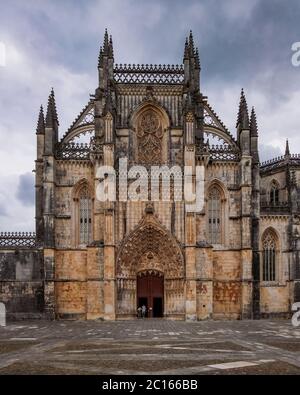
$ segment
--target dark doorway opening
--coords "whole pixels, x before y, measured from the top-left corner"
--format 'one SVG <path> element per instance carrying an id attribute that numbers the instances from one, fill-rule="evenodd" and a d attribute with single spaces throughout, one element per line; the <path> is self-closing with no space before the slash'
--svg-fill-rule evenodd
<path id="1" fill-rule="evenodd" d="M 163 315 L 163 308 L 162 297 L 154 297 L 153 300 L 153 317 L 162 317 Z"/>
<path id="2" fill-rule="evenodd" d="M 147 309 L 146 317 L 151 318 L 156 318 L 163 317 L 163 307 L 164 285 L 164 279 L 161 273 L 146 272 L 139 273 L 137 280 L 137 308 L 141 307 L 145 305 Z"/>

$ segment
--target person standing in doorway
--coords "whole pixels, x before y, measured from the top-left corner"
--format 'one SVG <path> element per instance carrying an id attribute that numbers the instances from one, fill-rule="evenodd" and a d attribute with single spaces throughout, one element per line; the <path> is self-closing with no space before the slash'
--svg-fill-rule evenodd
<path id="1" fill-rule="evenodd" d="M 145 305 L 143 305 L 142 308 L 142 317 L 145 318 L 147 309 Z"/>
<path id="2" fill-rule="evenodd" d="M 142 316 L 142 308 L 139 306 L 137 310 L 137 314 L 138 318 L 141 318 Z"/>

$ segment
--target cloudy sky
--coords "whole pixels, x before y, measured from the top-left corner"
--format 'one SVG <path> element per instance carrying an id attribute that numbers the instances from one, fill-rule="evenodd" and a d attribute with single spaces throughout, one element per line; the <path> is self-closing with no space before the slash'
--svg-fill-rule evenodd
<path id="1" fill-rule="evenodd" d="M 292 153 L 300 153 L 299 117 L 300 95 L 300 67 L 294 67 L 291 62 L 293 42 L 300 42 L 300 0 L 167 0 L 27 0 L 0 0 L 0 64 L 3 45 L 6 50 L 6 64 L 0 68 L 0 231 L 34 231 L 34 215 L 33 170 L 35 157 L 35 131 L 39 106 L 46 103 L 52 85 L 55 90 L 60 123 L 60 134 L 63 134 L 89 99 L 89 94 L 94 92 L 97 82 L 97 58 L 105 27 L 113 36 L 116 63 L 181 63 L 185 37 L 191 28 L 194 33 L 194 39 L 199 48 L 202 68 L 201 77 L 201 89 L 223 121 L 234 134 L 240 89 L 244 87 L 249 107 L 255 105 L 259 124 L 261 157 L 262 161 L 283 153 L 285 137 L 289 138 Z"/>

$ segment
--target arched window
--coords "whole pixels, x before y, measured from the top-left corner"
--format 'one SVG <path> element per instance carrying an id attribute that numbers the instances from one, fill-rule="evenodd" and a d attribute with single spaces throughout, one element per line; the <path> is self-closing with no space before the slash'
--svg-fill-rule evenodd
<path id="1" fill-rule="evenodd" d="M 79 245 L 86 245 L 91 242 L 92 228 L 92 218 L 91 211 L 92 205 L 90 195 L 87 186 L 82 186 L 84 187 L 80 190 L 79 197 Z"/>
<path id="2" fill-rule="evenodd" d="M 264 236 L 262 242 L 262 249 L 263 247 L 262 256 L 262 277 L 263 281 L 276 281 L 276 271 L 277 255 L 276 250 L 277 240 L 276 236 L 273 231 L 268 231 Z"/>
<path id="3" fill-rule="evenodd" d="M 221 193 L 217 187 L 213 187 L 209 192 L 208 199 L 208 238 L 209 243 L 214 244 L 222 244 L 222 206 Z"/>
<path id="4" fill-rule="evenodd" d="M 278 182 L 273 181 L 271 185 L 270 194 L 270 204 L 273 206 L 275 206 L 279 204 L 279 187 L 277 183 Z"/>

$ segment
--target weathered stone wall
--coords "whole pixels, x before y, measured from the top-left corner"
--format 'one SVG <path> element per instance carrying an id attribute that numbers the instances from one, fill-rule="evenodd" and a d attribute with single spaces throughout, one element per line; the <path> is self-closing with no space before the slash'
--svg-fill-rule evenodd
<path id="1" fill-rule="evenodd" d="M 213 256 L 213 317 L 216 319 L 235 319 L 240 318 L 241 312 L 242 291 L 241 284 L 241 251 L 223 251 L 214 251 Z"/>
<path id="2" fill-rule="evenodd" d="M 55 254 L 55 312 L 57 318 L 72 319 L 92 319 L 101 318 L 103 315 L 104 298 L 103 293 L 103 248 L 89 247 L 87 249 L 75 250 L 58 250 Z"/>
<path id="3" fill-rule="evenodd" d="M 43 280 L 44 276 L 43 265 L 43 252 L 39 250 L 19 249 L 11 250 L 0 250 L 0 302 L 4 303 L 6 307 L 8 319 L 20 319 L 39 318 L 43 316 L 44 306 L 44 284 Z"/>
<path id="4" fill-rule="evenodd" d="M 286 180 L 286 173 L 284 168 L 283 170 L 269 173 L 267 174 L 263 174 L 261 178 L 261 197 L 262 201 L 269 201 L 269 196 L 270 190 L 273 180 L 274 180 L 278 183 L 279 189 L 279 201 L 282 202 L 287 202 L 288 196 Z"/>
<path id="5" fill-rule="evenodd" d="M 278 247 L 279 249 L 277 253 L 277 267 L 278 271 L 276 277 L 276 281 L 272 283 L 263 282 L 261 277 L 260 290 L 261 288 L 261 313 L 263 317 L 271 316 L 275 315 L 280 316 L 288 315 L 290 311 L 290 285 L 289 278 L 290 274 L 289 261 L 289 216 L 285 215 L 266 215 L 261 216 L 260 237 L 261 242 L 264 233 L 267 229 L 272 228 L 278 236 Z M 263 261 L 261 257 L 261 266 Z"/>

